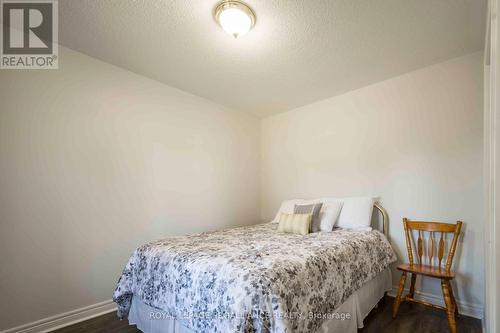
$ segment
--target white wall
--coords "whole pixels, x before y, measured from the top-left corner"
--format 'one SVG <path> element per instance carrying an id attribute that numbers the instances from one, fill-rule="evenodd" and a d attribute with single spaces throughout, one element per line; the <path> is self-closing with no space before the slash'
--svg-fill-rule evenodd
<path id="1" fill-rule="evenodd" d="M 242 114 L 67 49 L 60 48 L 60 70 L 20 71 L 0 71 L 0 324 L 0 330 L 110 299 L 117 279 L 131 252 L 141 243 L 166 236 L 259 222 L 259 142 L 260 128 L 258 119 Z"/>
<path id="2" fill-rule="evenodd" d="M 381 196 L 383 205 L 388 211 L 390 219 L 390 235 L 400 260 L 407 260 L 403 239 L 402 217 L 453 222 L 459 219 L 465 221 L 464 236 L 457 253 L 458 287 L 458 299 L 469 304 L 483 306 L 483 229 L 482 150 L 483 56 L 480 52 L 455 59 L 281 114 L 263 119 L 261 140 L 262 158 L 262 181 L 261 188 L 262 218 L 268 220 L 273 217 L 281 201 L 287 198 L 310 198 L 326 196 L 351 196 L 369 194 Z M 419 289 L 441 297 L 439 282 L 427 279 Z M 399 279 L 399 274 L 394 274 L 394 279 Z"/>

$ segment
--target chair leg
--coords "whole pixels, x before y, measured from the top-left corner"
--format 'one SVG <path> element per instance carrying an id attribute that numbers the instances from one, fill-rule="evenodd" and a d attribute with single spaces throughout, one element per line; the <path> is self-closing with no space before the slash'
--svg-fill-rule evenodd
<path id="1" fill-rule="evenodd" d="M 453 290 L 451 285 L 451 281 L 447 281 L 449 288 L 450 296 L 454 305 L 455 310 L 455 314 L 458 315 L 459 315 L 458 306 L 456 300 L 454 296 Z"/>
<path id="2" fill-rule="evenodd" d="M 415 286 L 417 274 L 411 273 L 411 281 L 409 293 L 408 292 L 408 297 L 413 298 L 414 298 Z"/>
<path id="3" fill-rule="evenodd" d="M 451 298 L 450 293 L 450 287 L 449 282 L 442 278 L 441 283 L 444 300 L 446 305 L 447 315 L 449 325 L 451 333 L 456 333 L 456 328 L 455 315 L 454 310 L 455 312 L 455 306 Z"/>
<path id="4" fill-rule="evenodd" d="M 396 298 L 394 302 L 393 309 L 393 318 L 395 318 L 398 312 L 401 301 L 403 291 L 406 279 L 407 273 L 405 272 L 403 272 L 401 276 L 398 290 Z"/>

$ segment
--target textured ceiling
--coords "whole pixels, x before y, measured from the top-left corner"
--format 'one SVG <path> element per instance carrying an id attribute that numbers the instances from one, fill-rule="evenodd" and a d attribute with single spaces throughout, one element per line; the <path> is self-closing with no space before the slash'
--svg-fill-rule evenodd
<path id="1" fill-rule="evenodd" d="M 70 48 L 235 109 L 263 116 L 281 112 L 392 77 L 454 57 L 483 49 L 487 0 L 246 0 L 257 14 L 257 25 L 248 34 L 236 40 L 221 30 L 213 21 L 212 10 L 219 0 L 59 0 L 60 43 Z"/>

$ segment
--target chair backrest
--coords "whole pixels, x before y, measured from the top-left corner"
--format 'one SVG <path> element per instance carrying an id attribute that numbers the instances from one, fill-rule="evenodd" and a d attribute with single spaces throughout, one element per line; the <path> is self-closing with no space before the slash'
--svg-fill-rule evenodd
<path id="1" fill-rule="evenodd" d="M 447 246 L 447 234 L 453 234 L 453 235 L 444 266 L 445 271 L 450 271 L 462 225 L 462 221 L 458 221 L 456 224 L 452 224 L 437 222 L 411 221 L 407 218 L 403 218 L 404 229 L 410 266 L 414 264 L 414 253 L 418 260 L 418 264 L 424 264 L 422 257 L 425 259 L 424 252 L 426 250 L 429 265 L 433 265 L 433 258 L 438 267 L 443 267 L 442 264 L 445 250 L 445 246 Z M 413 231 L 418 232 L 418 238 L 416 248 L 413 247 Z M 428 233 L 427 241 L 428 245 L 426 248 L 425 243 L 425 233 Z M 438 245 L 436 254 L 436 240 Z M 438 240 L 435 234 L 438 234 Z"/>

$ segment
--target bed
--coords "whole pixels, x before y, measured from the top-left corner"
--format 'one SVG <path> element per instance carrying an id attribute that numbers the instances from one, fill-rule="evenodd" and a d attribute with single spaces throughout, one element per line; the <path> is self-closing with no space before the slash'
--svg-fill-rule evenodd
<path id="1" fill-rule="evenodd" d="M 125 267 L 112 298 L 118 305 L 118 317 L 128 317 L 130 323 L 147 333 L 180 332 L 353 332 L 363 325 L 364 318 L 392 286 L 389 265 L 397 260 L 387 237 L 387 214 L 379 204 L 374 204 L 383 219 L 382 227 L 383 233 L 377 230 L 347 230 L 339 229 L 329 232 L 316 232 L 304 236 L 277 232 L 277 224 L 269 223 L 185 236 L 172 237 L 143 245 L 134 252 Z"/>

